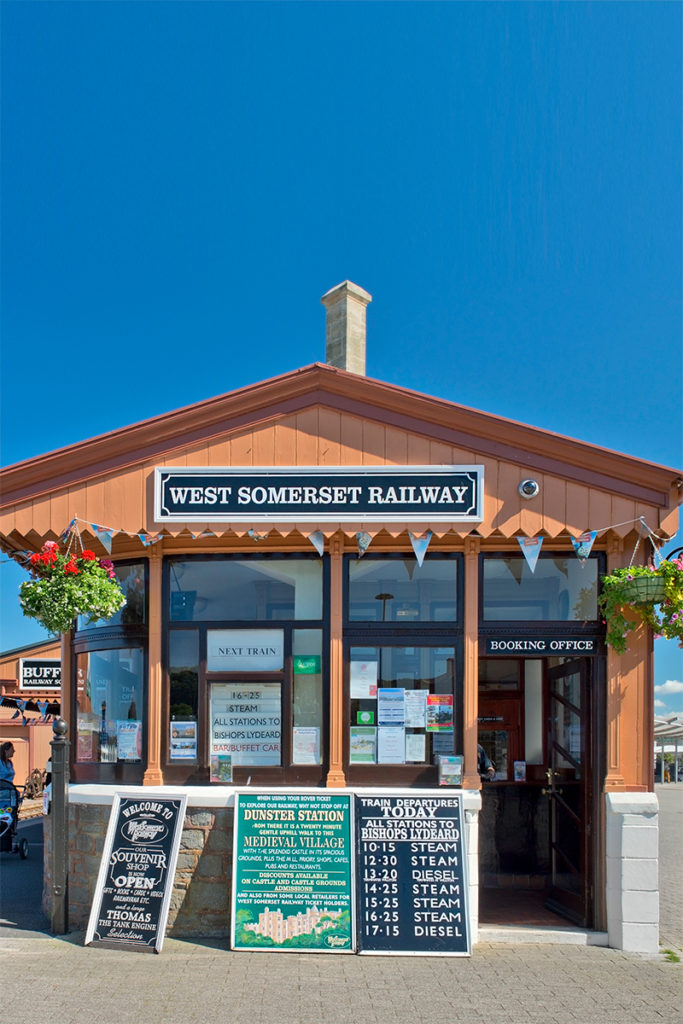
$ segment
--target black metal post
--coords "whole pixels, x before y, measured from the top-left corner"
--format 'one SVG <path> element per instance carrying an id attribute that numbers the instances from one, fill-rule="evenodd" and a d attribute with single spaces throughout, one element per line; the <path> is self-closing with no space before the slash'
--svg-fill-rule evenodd
<path id="1" fill-rule="evenodd" d="M 52 855 L 51 874 L 51 933 L 56 934 L 66 934 L 68 930 L 68 817 L 69 743 L 67 739 L 68 725 L 64 719 L 58 718 L 53 721 L 54 738 L 51 742 L 52 797 L 51 802 L 51 851 Z"/>

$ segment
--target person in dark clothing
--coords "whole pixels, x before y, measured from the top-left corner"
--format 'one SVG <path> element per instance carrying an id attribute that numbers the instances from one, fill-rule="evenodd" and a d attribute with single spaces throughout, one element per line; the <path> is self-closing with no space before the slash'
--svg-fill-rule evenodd
<path id="1" fill-rule="evenodd" d="M 495 767 L 482 746 L 478 743 L 478 773 L 482 778 L 492 780 L 495 776 Z"/>

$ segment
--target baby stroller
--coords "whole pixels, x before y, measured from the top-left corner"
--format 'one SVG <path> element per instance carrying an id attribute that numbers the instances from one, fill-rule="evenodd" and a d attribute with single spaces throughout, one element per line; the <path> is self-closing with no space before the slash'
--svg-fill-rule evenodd
<path id="1" fill-rule="evenodd" d="M 26 838 L 17 839 L 17 825 L 19 808 L 23 798 L 16 786 L 7 780 L 0 780 L 0 852 L 6 852 L 19 853 L 21 860 L 28 858 L 29 846 Z"/>

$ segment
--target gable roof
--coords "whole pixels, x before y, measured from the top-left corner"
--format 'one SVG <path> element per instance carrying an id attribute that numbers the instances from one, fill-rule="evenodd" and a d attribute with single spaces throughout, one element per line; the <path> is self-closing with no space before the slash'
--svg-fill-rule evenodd
<path id="1" fill-rule="evenodd" d="M 345 413 L 476 452 L 480 456 L 512 462 L 533 471 L 547 473 L 662 508 L 676 508 L 683 472 L 515 421 L 315 362 L 301 369 L 112 431 L 10 466 L 0 470 L 0 508 L 4 508 L 56 490 L 157 459 L 172 457 L 173 452 L 244 428 L 260 426 L 315 406 Z"/>

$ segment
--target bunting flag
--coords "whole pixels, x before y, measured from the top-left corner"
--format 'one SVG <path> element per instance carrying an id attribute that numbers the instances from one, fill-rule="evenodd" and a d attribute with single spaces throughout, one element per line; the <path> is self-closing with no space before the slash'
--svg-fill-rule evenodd
<path id="1" fill-rule="evenodd" d="M 428 547 L 432 537 L 432 531 L 428 530 L 422 537 L 418 537 L 411 532 L 408 532 L 418 565 L 420 568 L 422 566 Z"/>
<path id="2" fill-rule="evenodd" d="M 77 521 L 75 517 L 67 526 L 60 536 L 61 541 L 64 543 L 70 534 Z"/>
<path id="3" fill-rule="evenodd" d="M 213 537 L 217 535 L 213 532 L 213 531 L 206 529 L 199 535 L 200 539 L 204 537 Z"/>
<path id="4" fill-rule="evenodd" d="M 534 573 L 543 541 L 542 537 L 527 538 L 519 537 L 517 539 L 524 554 L 527 563 L 531 572 Z"/>
<path id="5" fill-rule="evenodd" d="M 320 556 L 322 556 L 324 552 L 324 534 L 319 530 L 317 530 L 308 535 L 308 539 L 315 548 Z"/>
<path id="6" fill-rule="evenodd" d="M 0 706 L 3 706 L 15 709 L 15 714 L 12 718 L 16 718 L 25 711 L 40 711 L 44 720 L 48 714 L 53 715 L 58 715 L 60 711 L 60 704 L 56 701 L 41 701 L 29 698 L 25 700 L 18 698 L 6 696 L 0 696 Z"/>
<path id="7" fill-rule="evenodd" d="M 583 565 L 589 556 L 594 542 L 597 535 L 597 531 L 584 531 L 577 539 L 572 538 L 572 542 L 575 552 L 581 563 Z"/>
<path id="8" fill-rule="evenodd" d="M 257 533 L 255 530 L 251 529 L 248 531 L 248 535 L 256 542 L 260 542 L 258 541 L 265 540 L 268 536 L 268 532 L 261 534 Z"/>
<path id="9" fill-rule="evenodd" d="M 356 537 L 358 549 L 358 557 L 361 559 L 366 552 L 370 544 L 372 539 L 371 535 L 364 531 L 360 531 L 356 533 Z"/>
<path id="10" fill-rule="evenodd" d="M 97 538 L 106 550 L 108 554 L 111 554 L 114 531 L 98 525 L 99 524 L 90 524 Z"/>

